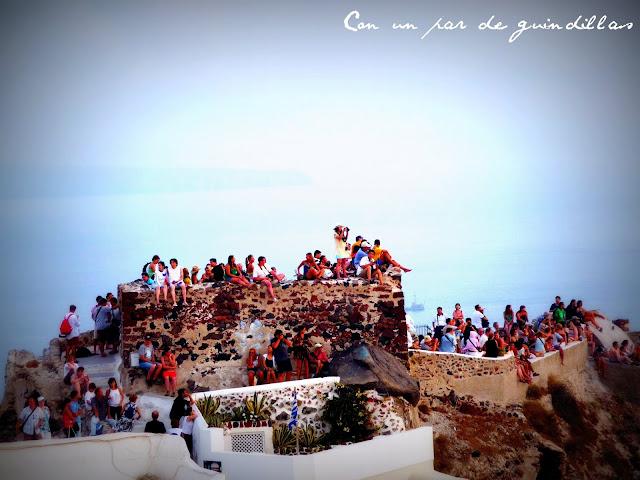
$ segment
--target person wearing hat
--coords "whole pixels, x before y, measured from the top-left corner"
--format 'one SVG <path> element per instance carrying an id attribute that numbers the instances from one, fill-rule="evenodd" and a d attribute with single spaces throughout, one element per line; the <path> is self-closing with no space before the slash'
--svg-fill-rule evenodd
<path id="1" fill-rule="evenodd" d="M 46 399 L 42 395 L 37 398 L 38 406 L 42 412 L 42 419 L 40 423 L 40 439 L 51 439 L 50 420 L 50 412 L 49 408 L 46 404 Z"/>
<path id="2" fill-rule="evenodd" d="M 162 370 L 161 365 L 155 362 L 154 347 L 151 340 L 151 336 L 147 334 L 144 338 L 144 342 L 140 346 L 138 351 L 139 355 L 139 366 L 147 373 L 146 377 L 147 385 L 149 386 L 159 377 Z"/>
<path id="3" fill-rule="evenodd" d="M 321 343 L 317 343 L 314 345 L 314 349 L 311 355 L 311 362 L 315 364 L 315 372 L 313 375 L 315 378 L 321 376 L 321 372 L 325 369 L 329 362 L 329 359 L 323 349 Z"/>
<path id="4" fill-rule="evenodd" d="M 371 249 L 371 244 L 366 240 L 362 240 L 360 247 L 353 257 L 353 265 L 357 268 L 363 258 L 368 256 L 368 253 Z"/>
<path id="5" fill-rule="evenodd" d="M 445 327 L 445 332 L 442 337 L 440 343 L 439 352 L 455 353 L 457 350 L 457 340 L 454 332 L 458 329 L 453 325 L 449 325 Z"/>

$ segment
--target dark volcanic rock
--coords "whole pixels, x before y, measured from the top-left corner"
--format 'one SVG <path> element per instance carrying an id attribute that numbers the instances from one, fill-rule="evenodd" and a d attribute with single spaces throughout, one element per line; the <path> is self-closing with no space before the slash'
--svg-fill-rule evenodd
<path id="1" fill-rule="evenodd" d="M 383 394 L 389 394 L 403 397 L 415 406 L 418 402 L 420 397 L 419 385 L 417 381 L 409 375 L 408 370 L 400 360 L 382 348 L 373 345 L 361 344 L 352 347 L 334 356 L 329 366 L 331 374 L 340 377 L 342 383 L 363 388 L 372 388 Z"/>

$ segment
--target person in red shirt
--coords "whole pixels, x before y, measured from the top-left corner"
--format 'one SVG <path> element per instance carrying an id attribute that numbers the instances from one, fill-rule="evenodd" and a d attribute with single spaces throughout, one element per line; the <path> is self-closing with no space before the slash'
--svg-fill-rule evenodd
<path id="1" fill-rule="evenodd" d="M 322 348 L 322 344 L 316 342 L 314 351 L 311 353 L 312 361 L 316 366 L 315 377 L 320 376 L 320 373 L 324 367 L 328 364 L 329 360 L 326 354 Z"/>

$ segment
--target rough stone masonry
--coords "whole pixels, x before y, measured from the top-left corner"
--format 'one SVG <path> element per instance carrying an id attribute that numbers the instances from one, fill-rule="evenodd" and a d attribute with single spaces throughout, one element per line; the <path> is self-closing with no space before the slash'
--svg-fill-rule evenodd
<path id="1" fill-rule="evenodd" d="M 156 347 L 169 344 L 175 352 L 179 365 L 178 382 L 184 384 L 191 381 L 204 388 L 232 388 L 246 385 L 246 370 L 244 361 L 250 347 L 255 347 L 259 354 L 265 353 L 274 330 L 279 328 L 293 337 L 298 327 L 307 325 L 311 343 L 321 342 L 329 356 L 358 342 L 364 342 L 381 346 L 404 361 L 408 359 L 407 336 L 403 294 L 399 275 L 386 275 L 386 285 L 371 284 L 361 279 L 310 281 L 293 281 L 274 287 L 278 298 L 276 302 L 268 298 L 264 287 L 256 285 L 246 288 L 224 282 L 191 286 L 188 291 L 189 306 L 172 307 L 170 302 L 155 303 L 155 293 L 137 281 L 120 285 L 118 291 L 122 312 L 121 350 L 125 364 L 129 366 L 129 354 L 136 351 L 146 333 L 152 335 Z M 129 379 L 132 383 L 136 380 L 137 373 L 132 368 Z"/>

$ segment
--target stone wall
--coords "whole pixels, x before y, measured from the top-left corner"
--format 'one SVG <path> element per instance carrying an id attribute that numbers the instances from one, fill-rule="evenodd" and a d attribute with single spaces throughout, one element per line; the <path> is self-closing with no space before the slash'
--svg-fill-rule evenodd
<path id="1" fill-rule="evenodd" d="M 157 346 L 168 344 L 174 349 L 179 365 L 178 380 L 180 384 L 192 381 L 209 389 L 240 387 L 247 384 L 244 360 L 250 347 L 256 347 L 259 353 L 264 353 L 274 330 L 278 327 L 293 337 L 296 328 L 304 324 L 309 326 L 310 341 L 322 343 L 328 355 L 362 341 L 382 346 L 403 360 L 408 358 L 403 294 L 399 276 L 386 276 L 387 285 L 370 284 L 360 279 L 318 281 L 295 281 L 274 287 L 278 300 L 275 302 L 267 298 L 265 287 L 255 285 L 248 289 L 227 283 L 197 285 L 188 289 L 189 306 L 172 307 L 167 303 L 156 304 L 154 293 L 137 282 L 120 285 L 118 291 L 123 314 L 121 349 L 125 363 L 128 367 L 129 352 L 136 351 L 145 334 L 151 334 Z M 135 383 L 136 372 L 130 372 L 129 382 Z"/>
<path id="2" fill-rule="evenodd" d="M 518 381 L 515 366 L 515 360 L 512 353 L 496 359 L 469 356 L 461 354 L 410 350 L 409 367 L 411 375 L 419 380 L 422 397 L 445 395 L 452 390 L 459 395 L 469 395 L 479 400 L 487 400 L 499 403 L 521 402 L 525 398 L 527 385 Z M 589 357 L 586 341 L 570 343 L 565 349 L 564 365 L 561 364 L 559 352 L 551 352 L 542 357 L 531 361 L 534 371 L 538 374 L 533 381 L 546 386 L 549 375 L 554 375 L 560 378 L 567 375 L 572 375 L 583 370 Z"/>

